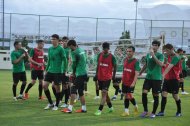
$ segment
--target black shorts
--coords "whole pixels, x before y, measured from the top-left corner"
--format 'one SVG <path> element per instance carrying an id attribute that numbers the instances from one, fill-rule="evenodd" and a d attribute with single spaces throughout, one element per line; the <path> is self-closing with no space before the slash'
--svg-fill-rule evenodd
<path id="1" fill-rule="evenodd" d="M 182 74 L 181 72 L 179 76 L 181 77 L 179 78 L 183 78 L 187 77 L 187 71 L 186 70 L 182 70 Z"/>
<path id="2" fill-rule="evenodd" d="M 50 82 L 51 84 L 53 81 L 55 85 L 58 85 L 62 83 L 62 73 L 53 73 L 47 72 L 45 76 L 44 82 L 45 81 Z"/>
<path id="3" fill-rule="evenodd" d="M 71 87 L 71 93 L 74 93 L 78 91 L 76 90 L 80 90 L 79 89 L 83 91 L 84 89 L 84 84 L 87 79 L 87 75 L 84 75 L 76 77 L 72 86 Z"/>
<path id="4" fill-rule="evenodd" d="M 134 93 L 134 91 L 135 87 L 130 87 L 123 84 L 122 85 L 122 92 L 125 93 Z"/>
<path id="5" fill-rule="evenodd" d="M 143 89 L 146 90 L 150 91 L 150 89 L 152 89 L 152 93 L 159 94 L 157 93 L 161 93 L 161 87 L 162 81 L 160 80 L 153 80 L 145 79 L 143 86 Z"/>
<path id="6" fill-rule="evenodd" d="M 162 91 L 163 91 L 174 94 L 178 94 L 179 90 L 179 81 L 177 79 L 173 79 L 171 80 L 164 80 L 163 87 L 162 86 Z"/>
<path id="7" fill-rule="evenodd" d="M 114 79 L 113 83 L 117 83 L 117 84 L 121 83 L 121 80 L 123 79 L 119 78 L 115 78 L 115 81 Z"/>
<path id="8" fill-rule="evenodd" d="M 27 81 L 26 76 L 26 72 L 24 71 L 25 72 L 21 72 L 15 73 L 13 71 L 13 82 L 16 84 L 18 84 L 19 81 Z"/>
<path id="9" fill-rule="evenodd" d="M 93 77 L 93 81 L 97 81 L 97 77 L 95 77 L 97 76 Z"/>
<path id="10" fill-rule="evenodd" d="M 87 77 L 86 80 L 86 82 L 89 82 L 89 77 Z"/>
<path id="11" fill-rule="evenodd" d="M 69 80 L 69 77 L 65 75 L 67 74 L 63 73 L 62 74 L 62 79 L 61 77 L 62 81 L 62 84 L 68 84 Z"/>
<path id="12" fill-rule="evenodd" d="M 44 71 L 42 70 L 32 70 L 31 73 L 31 79 L 33 80 L 37 80 L 38 77 L 38 80 L 43 80 L 44 78 Z"/>
<path id="13" fill-rule="evenodd" d="M 111 80 L 103 81 L 99 81 L 98 79 L 99 90 L 107 90 L 108 92 L 109 89 L 109 85 L 110 87 Z"/>

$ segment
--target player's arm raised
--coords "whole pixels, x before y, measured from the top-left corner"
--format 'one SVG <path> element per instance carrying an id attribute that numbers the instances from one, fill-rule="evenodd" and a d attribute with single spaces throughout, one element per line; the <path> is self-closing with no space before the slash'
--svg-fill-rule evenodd
<path id="1" fill-rule="evenodd" d="M 159 59 L 155 56 L 154 52 L 151 48 L 150 53 L 150 54 L 153 58 L 156 63 L 157 64 L 162 67 L 163 65 L 164 67 L 163 59 L 164 61 L 163 55 L 161 55 Z"/>

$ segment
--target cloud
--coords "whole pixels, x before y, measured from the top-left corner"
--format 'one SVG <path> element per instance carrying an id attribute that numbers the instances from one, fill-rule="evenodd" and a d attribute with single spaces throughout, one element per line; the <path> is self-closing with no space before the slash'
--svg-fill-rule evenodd
<path id="1" fill-rule="evenodd" d="M 5 1 L 5 12 L 26 13 L 45 14 L 49 15 L 78 16 L 99 17 L 106 17 L 125 18 L 134 18 L 135 12 L 135 5 L 134 0 L 82 0 L 37 0 L 39 1 L 34 0 L 30 0 L 30 2 L 27 0 L 9 0 Z M 138 4 L 138 8 L 151 7 L 161 4 L 165 4 L 186 5 L 190 5 L 190 0 L 139 0 Z"/>
<path id="2" fill-rule="evenodd" d="M 152 2 L 146 4 L 151 6 L 163 4 L 167 4 L 180 5 L 190 5 L 190 0 L 159 0 Z M 150 0 L 148 1 L 153 1 L 151 0 Z"/>

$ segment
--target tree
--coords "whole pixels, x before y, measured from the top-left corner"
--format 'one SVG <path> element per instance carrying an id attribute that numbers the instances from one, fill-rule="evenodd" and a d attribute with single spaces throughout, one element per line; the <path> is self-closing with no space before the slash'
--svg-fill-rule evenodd
<path id="1" fill-rule="evenodd" d="M 122 32 L 122 36 L 119 38 L 122 39 L 130 39 L 130 31 L 124 31 L 126 32 Z M 120 44 L 131 44 L 131 41 L 129 40 L 120 40 L 119 43 Z"/>
<path id="2" fill-rule="evenodd" d="M 28 51 L 30 49 L 28 45 L 28 39 L 27 41 L 25 36 L 22 41 L 22 47 L 25 47 Z"/>

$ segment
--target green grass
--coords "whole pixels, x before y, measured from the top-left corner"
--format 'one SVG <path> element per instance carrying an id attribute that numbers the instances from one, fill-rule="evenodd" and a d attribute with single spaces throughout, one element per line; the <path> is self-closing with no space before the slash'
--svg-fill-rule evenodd
<path id="1" fill-rule="evenodd" d="M 175 117 L 176 110 L 176 106 L 174 101 L 170 95 L 169 95 L 165 113 L 165 117 L 158 117 L 154 119 L 146 118 L 134 117 L 132 116 L 133 108 L 131 104 L 130 105 L 131 115 L 128 117 L 121 117 L 120 115 L 123 111 L 123 101 L 117 100 L 112 102 L 115 109 L 114 113 L 109 114 L 105 112 L 107 111 L 107 106 L 105 106 L 102 115 L 97 117 L 93 115 L 97 109 L 99 105 L 99 101 L 96 101 L 93 99 L 95 94 L 95 87 L 91 78 L 88 84 L 88 89 L 90 93 L 86 98 L 88 112 L 85 114 L 76 114 L 78 113 L 68 114 L 62 113 L 59 111 L 52 111 L 50 110 L 46 111 L 42 109 L 48 104 L 46 100 L 42 101 L 38 101 L 38 88 L 37 84 L 29 91 L 30 97 L 28 100 L 24 101 L 21 100 L 16 102 L 12 100 L 12 75 L 11 71 L 0 70 L 0 75 L 0 106 L 0 125 L 3 126 L 46 126 L 61 126 L 59 125 L 68 126 L 80 126 L 84 125 L 89 126 L 145 126 L 155 126 L 159 125 L 168 126 L 188 126 L 190 122 L 189 120 L 190 116 L 190 112 L 189 108 L 190 102 L 190 95 L 180 95 L 182 103 L 182 111 L 183 117 Z M 134 95 L 137 100 L 139 107 L 139 112 L 143 112 L 143 108 L 141 102 L 141 91 L 143 80 L 138 80 Z M 190 92 L 190 78 L 185 79 L 185 87 L 187 92 Z M 78 109 L 80 107 L 80 103 L 78 101 L 75 105 L 75 109 Z M 112 96 L 114 91 L 111 85 L 109 94 Z M 30 82 L 30 72 L 27 72 L 28 82 Z M 149 105 L 149 110 L 152 110 L 152 103 L 149 102 L 148 107 Z M 20 87 L 20 83 L 17 88 L 17 94 L 19 93 Z M 151 94 L 148 95 L 150 102 L 152 99 Z M 157 111 L 157 113 L 160 109 L 160 105 Z"/>

